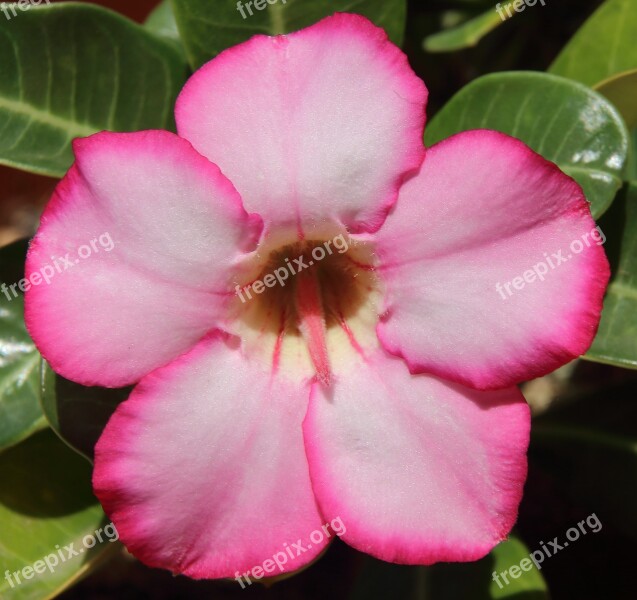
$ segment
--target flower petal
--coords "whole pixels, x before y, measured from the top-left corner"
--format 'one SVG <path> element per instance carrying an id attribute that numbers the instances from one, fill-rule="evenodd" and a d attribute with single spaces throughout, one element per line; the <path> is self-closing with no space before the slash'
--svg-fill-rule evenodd
<path id="1" fill-rule="evenodd" d="M 409 66 L 405 55 L 387 39 L 385 32 L 360 15 L 337 14 L 296 33 L 277 37 L 256 36 L 247 42 L 224 51 L 193 75 L 177 100 L 176 117 L 179 134 L 191 141 L 197 150 L 217 164 L 239 190 L 248 211 L 260 213 L 266 222 L 289 226 L 306 236 L 331 218 L 359 230 L 377 230 L 394 200 L 403 175 L 420 167 L 424 154 L 422 143 L 427 89 Z"/>
<path id="2" fill-rule="evenodd" d="M 519 391 L 514 388 L 492 392 L 480 392 L 424 375 L 411 375 L 403 361 L 379 352 L 350 371 L 338 374 L 331 398 L 320 386 L 313 387 L 304 433 L 312 483 L 321 511 L 326 518 L 340 517 L 346 529 L 342 539 L 359 550 L 388 561 L 409 564 L 429 564 L 439 561 L 468 561 L 480 558 L 506 536 L 515 521 L 526 474 L 526 459 L 531 415 Z"/>
<path id="3" fill-rule="evenodd" d="M 306 541 L 311 532 L 322 525 L 312 492 L 302 438 L 302 420 L 307 407 L 308 390 L 276 378 L 246 360 L 234 338 L 215 333 L 170 365 L 145 377 L 111 418 L 95 449 L 94 490 L 128 549 L 147 565 L 169 569 L 196 578 L 234 577 L 261 564 L 299 540 Z M 325 545 L 325 541 L 293 557 L 272 575 L 297 569 L 317 556 Z"/>
<path id="4" fill-rule="evenodd" d="M 609 269 L 599 235 L 580 187 L 570 178 L 519 141 L 499 133 L 481 130 L 459 134 L 431 148 L 419 174 L 403 186 L 395 209 L 376 236 L 381 275 L 387 287 L 385 317 L 378 327 L 379 337 L 387 350 L 406 358 L 413 372 L 428 372 L 484 390 L 503 387 L 548 373 L 586 351 L 597 330 Z M 532 271 L 538 264 L 537 271 L 547 271 L 539 277 Z M 565 261 L 551 257 L 561 252 Z"/>
<path id="5" fill-rule="evenodd" d="M 77 161 L 59 185 L 43 216 L 41 226 L 32 243 L 27 260 L 27 277 L 49 272 L 49 284 L 34 285 L 26 294 L 26 325 L 41 352 L 59 374 L 85 385 L 127 385 L 194 346 L 219 320 L 224 304 L 232 295 L 229 269 L 258 232 L 260 224 L 245 212 L 236 191 L 215 165 L 197 153 L 188 142 L 168 132 L 149 131 L 131 134 L 102 133 L 74 142 Z"/>

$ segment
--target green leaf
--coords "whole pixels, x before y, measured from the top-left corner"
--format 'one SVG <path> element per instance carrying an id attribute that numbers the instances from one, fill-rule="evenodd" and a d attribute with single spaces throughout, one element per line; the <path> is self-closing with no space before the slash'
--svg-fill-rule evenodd
<path id="1" fill-rule="evenodd" d="M 518 565 L 527 558 L 527 562 L 523 562 L 524 568 L 518 578 L 513 578 L 509 575 L 507 584 L 500 580 L 500 584 L 491 577 L 490 586 L 491 598 L 497 599 L 502 598 L 509 598 L 523 600 L 540 600 L 549 598 L 547 586 L 539 570 L 534 566 L 529 566 L 528 561 L 530 550 L 520 539 L 512 535 L 508 540 L 499 544 L 491 553 L 494 560 L 492 570 L 501 573 L 514 565 Z"/>
<path id="2" fill-rule="evenodd" d="M 592 86 L 618 73 L 637 68 L 637 46 L 634 39 L 637 28 L 637 2 L 633 0 L 606 0 L 596 12 L 589 18 L 568 43 L 548 70 L 554 74 L 570 78 Z"/>
<path id="3" fill-rule="evenodd" d="M 71 140 L 103 130 L 128 131 L 155 128 L 174 129 L 173 105 L 187 75 L 187 67 L 175 46 L 115 13 L 90 4 L 63 3 L 33 8 L 10 19 L 0 18 L 0 77 L 0 163 L 34 172 L 61 177 L 72 163 Z"/>
<path id="4" fill-rule="evenodd" d="M 626 172 L 625 178 L 629 181 L 637 181 L 637 127 L 631 133 L 631 151 L 629 159 L 629 163 Z"/>
<path id="5" fill-rule="evenodd" d="M 612 102 L 618 109 L 625 121 L 631 132 L 631 150 L 625 176 L 626 181 L 637 181 L 637 69 L 620 73 L 612 77 L 601 82 L 595 86 L 596 90 Z"/>
<path id="6" fill-rule="evenodd" d="M 609 207 L 621 185 L 629 148 L 629 134 L 618 111 L 604 98 L 583 85 L 556 76 L 533 72 L 508 72 L 484 76 L 468 84 L 449 101 L 426 128 L 425 137 L 426 144 L 430 145 L 461 131 L 483 128 L 497 130 L 519 138 L 537 152 L 556 164 L 582 186 L 594 216 L 599 216 Z"/>
<path id="7" fill-rule="evenodd" d="M 624 119 L 629 129 L 637 128 L 637 68 L 614 76 L 599 83 L 594 89 L 612 102 L 619 111 Z"/>
<path id="8" fill-rule="evenodd" d="M 94 447 L 108 420 L 118 405 L 128 397 L 132 388 L 109 389 L 98 387 L 86 387 L 67 380 L 55 374 L 45 361 L 41 361 L 42 409 L 50 426 L 68 446 L 92 462 Z"/>
<path id="9" fill-rule="evenodd" d="M 181 54 L 185 57 L 185 51 L 182 44 L 170 0 L 163 0 L 150 14 L 144 24 L 146 29 L 170 42 L 178 49 Z"/>
<path id="10" fill-rule="evenodd" d="M 242 2 L 244 18 L 239 10 L 235 1 L 217 0 L 172 0 L 176 20 L 191 67 L 197 68 L 227 48 L 245 41 L 256 34 L 276 35 L 290 33 L 308 26 L 335 12 L 356 12 L 367 17 L 379 26 L 384 28 L 394 43 L 401 45 L 403 37 L 406 14 L 406 0 L 313 0 L 309 2 L 298 0 L 275 0 L 272 4 L 265 0 L 252 1 L 249 11 L 246 5 L 250 2 Z M 255 4 L 262 6 L 261 10 L 255 9 Z"/>
<path id="11" fill-rule="evenodd" d="M 480 15 L 464 22 L 457 26 L 428 36 L 424 42 L 424 49 L 430 52 L 448 52 L 476 46 L 482 38 L 510 18 L 505 10 L 513 5 L 514 0 L 509 2 L 502 2 L 501 5 L 504 21 L 494 7 Z M 518 14 L 514 10 L 510 10 L 512 15 Z"/>
<path id="12" fill-rule="evenodd" d="M 15 444 L 47 425 L 39 405 L 40 395 L 39 371 L 40 355 L 25 329 L 24 321 L 24 302 L 22 293 L 15 286 L 23 277 L 23 268 L 28 242 L 22 241 L 0 249 L 0 284 L 4 286 L 0 294 L 0 451 Z"/>
<path id="13" fill-rule="evenodd" d="M 637 368 L 637 183 L 629 183 L 613 208 L 599 224 L 609 241 L 620 242 L 618 248 L 611 245 L 606 248 L 611 262 L 613 275 L 605 296 L 603 310 L 598 332 L 585 358 L 596 361 L 629 368 Z"/>
<path id="14" fill-rule="evenodd" d="M 72 452 L 50 431 L 45 431 L 0 454 L 0 529 L 2 536 L 0 543 L 0 597 L 10 600 L 37 600 L 52 598 L 121 548 L 120 544 L 109 542 L 117 536 L 111 529 L 99 534 L 103 541 L 88 549 L 93 541 L 84 536 L 95 536 L 95 532 L 108 523 L 100 506 L 91 492 L 91 466 Z M 27 579 L 19 572 L 20 584 L 13 574 L 10 582 L 5 576 L 5 570 L 15 573 L 34 566 L 41 572 L 26 571 Z M 79 555 L 70 557 L 64 548 L 70 544 Z M 46 556 L 52 566 L 52 572 L 42 562 Z M 54 566 L 54 560 L 50 555 L 57 556 L 58 564 Z"/>

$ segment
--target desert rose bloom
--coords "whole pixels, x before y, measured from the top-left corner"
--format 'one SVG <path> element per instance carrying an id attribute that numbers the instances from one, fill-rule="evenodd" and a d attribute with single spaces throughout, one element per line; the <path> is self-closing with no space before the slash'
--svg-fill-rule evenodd
<path id="1" fill-rule="evenodd" d="M 316 557 L 329 541 L 308 546 L 308 535 L 328 521 L 341 518 L 346 543 L 384 560 L 414 564 L 478 559 L 507 536 L 516 518 L 525 478 L 530 412 L 515 383 L 547 373 L 586 351 L 597 328 L 609 266 L 597 244 L 504 300 L 495 289 L 595 227 L 579 185 L 515 138 L 483 129 L 459 134 L 425 151 L 422 144 L 427 90 L 383 31 L 358 15 L 337 14 L 293 35 L 259 36 L 224 52 L 195 72 L 176 103 L 177 132 L 100 133 L 74 142 L 76 162 L 58 186 L 29 251 L 28 274 L 108 231 L 115 245 L 111 252 L 98 252 L 26 294 L 26 319 L 31 336 L 56 372 L 81 384 L 115 387 L 138 382 L 131 395 L 113 414 L 95 449 L 94 489 L 129 550 L 146 564 L 199 578 L 235 577 L 298 541 L 303 541 L 283 569 L 294 570 Z"/>

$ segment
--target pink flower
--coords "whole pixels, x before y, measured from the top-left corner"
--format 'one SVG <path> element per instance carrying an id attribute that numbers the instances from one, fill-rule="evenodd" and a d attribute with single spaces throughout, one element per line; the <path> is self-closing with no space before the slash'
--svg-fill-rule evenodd
<path id="1" fill-rule="evenodd" d="M 609 271 L 602 248 L 596 243 L 541 278 L 502 296 L 495 290 L 596 227 L 579 185 L 516 139 L 485 129 L 456 135 L 426 151 L 422 145 L 427 90 L 383 32 L 358 15 L 338 14 L 293 35 L 257 38 L 225 51 L 194 74 L 177 100 L 178 136 L 167 132 L 103 133 L 75 141 L 76 162 L 55 191 L 29 252 L 28 274 L 107 232 L 115 243 L 111 252 L 98 252 L 27 293 L 26 323 L 41 352 L 59 374 L 85 385 L 119 386 L 139 382 L 128 400 L 115 411 L 95 450 L 94 489 L 129 550 L 147 564 L 198 578 L 235 577 L 296 542 L 337 517 L 347 529 L 342 538 L 353 547 L 385 560 L 414 564 L 478 559 L 506 536 L 514 523 L 526 473 L 529 409 L 514 384 L 549 372 L 586 351 L 595 333 Z M 319 555 L 327 539 L 291 556 L 283 570 L 294 570 Z"/>

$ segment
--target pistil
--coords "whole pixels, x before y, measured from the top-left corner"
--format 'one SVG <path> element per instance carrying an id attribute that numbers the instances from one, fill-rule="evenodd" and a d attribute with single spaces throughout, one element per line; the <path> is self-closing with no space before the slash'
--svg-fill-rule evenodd
<path id="1" fill-rule="evenodd" d="M 309 268 L 299 273 L 296 280 L 295 302 L 299 321 L 299 328 L 308 348 L 310 357 L 318 379 L 323 386 L 329 386 L 331 381 L 331 372 L 326 341 L 326 323 L 318 273 L 318 269 Z"/>

